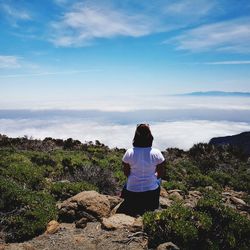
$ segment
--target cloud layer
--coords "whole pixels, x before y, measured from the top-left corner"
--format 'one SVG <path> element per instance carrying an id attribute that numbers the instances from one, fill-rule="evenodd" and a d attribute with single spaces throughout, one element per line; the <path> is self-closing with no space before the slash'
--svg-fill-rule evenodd
<path id="1" fill-rule="evenodd" d="M 0 110 L 0 133 L 14 137 L 27 135 L 42 139 L 46 137 L 62 138 L 65 139 L 69 137 L 83 141 L 93 141 L 98 140 L 106 144 L 111 147 L 130 147 L 134 133 L 135 128 L 137 123 L 150 123 L 155 140 L 154 145 L 162 149 L 170 147 L 178 147 L 184 149 L 190 148 L 194 143 L 203 142 L 208 142 L 212 137 L 230 135 L 250 130 L 250 110 L 234 110 L 198 109 L 176 109 L 174 110 L 137 110 L 124 112 L 118 111 L 74 110 Z"/>
<path id="2" fill-rule="evenodd" d="M 63 138 L 61 139 L 72 138 L 83 141 L 93 141 L 98 140 L 104 143 L 110 147 L 114 147 L 127 148 L 131 146 L 135 128 L 135 124 L 125 124 L 125 125 L 110 123 L 104 123 L 92 121 L 78 120 L 55 120 L 49 121 L 37 119 L 0 119 L 0 132 L 9 136 L 16 137 L 27 135 L 42 139 L 46 137 Z M 190 148 L 194 143 L 203 142 L 208 142 L 212 137 L 230 135 L 239 133 L 243 131 L 250 131 L 250 123 L 222 122 L 199 120 L 195 121 L 182 121 L 164 122 L 152 123 L 151 128 L 154 138 L 154 146 L 163 150 L 169 147 L 176 147 L 184 149 Z"/>

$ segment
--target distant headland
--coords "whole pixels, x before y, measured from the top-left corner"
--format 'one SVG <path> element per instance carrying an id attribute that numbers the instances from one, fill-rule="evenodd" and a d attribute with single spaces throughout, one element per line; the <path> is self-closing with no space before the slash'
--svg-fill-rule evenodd
<path id="1" fill-rule="evenodd" d="M 179 96 L 216 96 L 222 97 L 226 96 L 231 97 L 250 97 L 250 92 L 233 92 L 217 91 L 201 91 L 199 92 L 193 92 L 181 94 L 176 95 Z"/>

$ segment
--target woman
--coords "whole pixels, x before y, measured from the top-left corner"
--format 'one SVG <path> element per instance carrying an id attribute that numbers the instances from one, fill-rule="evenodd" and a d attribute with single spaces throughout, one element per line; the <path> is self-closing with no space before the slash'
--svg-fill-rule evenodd
<path id="1" fill-rule="evenodd" d="M 117 211 L 117 213 L 123 213 L 134 216 L 142 214 L 147 211 L 153 211 L 159 207 L 160 183 L 160 178 L 164 176 L 165 168 L 165 160 L 159 149 L 152 148 L 153 137 L 148 124 L 139 124 L 136 129 L 133 141 L 133 148 L 128 149 L 124 155 L 122 160 L 124 173 L 128 178 L 127 182 L 122 192 L 122 198 L 124 198 L 124 202 L 120 206 Z"/>

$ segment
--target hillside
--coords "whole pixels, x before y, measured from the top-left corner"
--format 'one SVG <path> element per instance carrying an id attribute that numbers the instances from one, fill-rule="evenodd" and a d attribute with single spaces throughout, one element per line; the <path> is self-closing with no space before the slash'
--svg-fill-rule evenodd
<path id="1" fill-rule="evenodd" d="M 196 92 L 186 93 L 182 95 L 189 96 L 208 96 L 213 97 L 211 96 L 218 97 L 250 97 L 250 93 L 248 92 L 234 92 L 218 91 L 199 91 L 201 92 Z"/>
<path id="2" fill-rule="evenodd" d="M 242 150 L 242 152 L 248 156 L 250 156 L 250 132 L 244 132 L 236 135 L 220 137 L 212 138 L 209 143 L 209 144 L 216 145 L 230 145 L 230 146 L 238 148 Z"/>
<path id="3" fill-rule="evenodd" d="M 118 195 L 126 179 L 121 170 L 121 159 L 126 149 L 111 149 L 98 141 L 85 143 L 70 138 L 66 140 L 47 138 L 40 140 L 25 137 L 19 138 L 10 138 L 0 134 L 0 210 L 1 216 L 0 241 L 5 249 L 17 248 L 26 249 L 25 244 L 36 249 L 83 249 L 91 248 L 112 249 L 154 249 L 160 244 L 166 242 L 172 242 L 182 249 L 249 249 L 250 217 L 250 162 L 248 158 L 240 148 L 227 145 L 197 144 L 187 151 L 180 150 L 176 148 L 170 148 L 163 152 L 167 160 L 166 173 L 162 185 L 160 210 L 146 214 L 138 220 L 143 221 L 143 226 L 132 227 L 128 225 L 128 221 L 135 223 L 135 218 L 123 217 L 119 218 L 125 226 L 119 229 L 109 228 L 113 219 L 113 209 L 120 201 Z M 60 222 L 60 230 L 53 235 L 43 234 L 50 220 L 56 220 Z M 12 242 L 23 242 L 32 239 L 30 242 L 17 244 Z M 88 199 L 92 205 L 84 207 Z M 112 220 L 105 223 L 105 218 Z M 90 195 L 91 199 L 83 198 Z"/>

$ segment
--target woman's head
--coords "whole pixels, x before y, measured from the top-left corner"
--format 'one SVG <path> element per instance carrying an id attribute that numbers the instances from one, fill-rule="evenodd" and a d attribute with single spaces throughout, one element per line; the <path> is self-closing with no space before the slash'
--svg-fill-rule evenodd
<path id="1" fill-rule="evenodd" d="M 152 135 L 148 124 L 138 124 L 136 129 L 133 141 L 133 146 L 136 147 L 151 147 L 152 145 L 153 140 L 153 136 Z"/>

